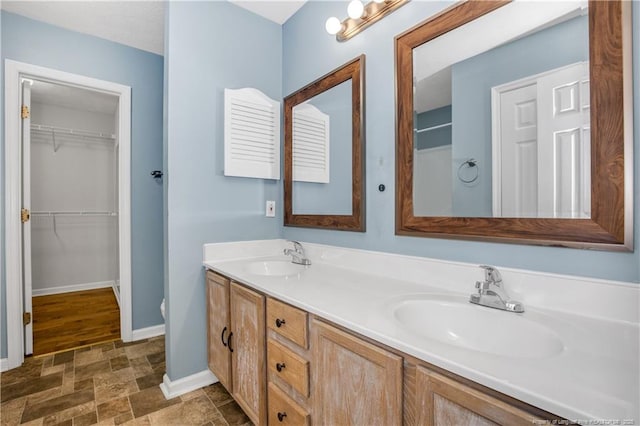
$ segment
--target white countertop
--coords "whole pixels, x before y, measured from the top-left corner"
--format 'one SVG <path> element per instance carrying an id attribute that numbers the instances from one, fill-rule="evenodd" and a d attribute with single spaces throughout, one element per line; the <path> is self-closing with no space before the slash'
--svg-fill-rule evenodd
<path id="1" fill-rule="evenodd" d="M 265 293 L 420 359 L 555 414 L 577 422 L 619 420 L 622 424 L 640 424 L 640 328 L 638 321 L 640 294 L 638 285 L 528 272 L 501 268 L 506 288 L 512 297 L 525 303 L 525 314 L 494 311 L 499 319 L 507 321 L 513 315 L 521 315 L 553 330 L 564 344 L 560 353 L 540 358 L 503 356 L 466 349 L 411 333 L 394 318 L 391 305 L 401 297 L 430 294 L 449 295 L 467 298 L 474 288 L 475 280 L 482 279 L 482 272 L 473 265 L 303 243 L 312 262 L 302 273 L 292 276 L 266 276 L 249 273 L 247 264 L 260 260 L 289 260 L 280 254 L 287 245 L 282 239 L 253 242 L 227 243 L 204 245 L 204 266 Z M 541 293 L 551 283 L 555 288 L 551 295 Z M 576 294 L 574 304 L 569 296 L 572 292 Z M 554 306 L 557 311 L 540 307 Z M 622 423 L 631 418 L 635 423 Z M 481 310 L 489 308 L 472 305 Z"/>

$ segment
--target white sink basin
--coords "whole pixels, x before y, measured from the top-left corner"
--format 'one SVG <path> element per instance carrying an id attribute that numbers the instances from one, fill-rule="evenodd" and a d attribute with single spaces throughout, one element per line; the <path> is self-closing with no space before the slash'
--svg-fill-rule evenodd
<path id="1" fill-rule="evenodd" d="M 255 275 L 268 276 L 291 276 L 296 275 L 305 270 L 305 266 L 292 263 L 291 261 L 284 261 L 273 260 L 269 261 L 258 261 L 249 263 L 246 268 L 247 272 Z"/>
<path id="2" fill-rule="evenodd" d="M 409 332 L 447 344 L 475 351 L 515 358 L 547 358 L 561 353 L 565 347 L 556 332 L 544 324 L 543 316 L 530 313 L 518 314 L 471 304 L 463 296 L 435 295 L 410 296 L 392 305 L 393 318 Z"/>

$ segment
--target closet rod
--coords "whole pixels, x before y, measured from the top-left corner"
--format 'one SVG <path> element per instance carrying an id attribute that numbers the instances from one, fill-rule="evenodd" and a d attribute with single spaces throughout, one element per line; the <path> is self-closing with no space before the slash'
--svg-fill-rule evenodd
<path id="1" fill-rule="evenodd" d="M 117 216 L 119 213 L 112 211 L 32 211 L 31 214 L 33 216 Z"/>
<path id="2" fill-rule="evenodd" d="M 31 124 L 31 131 L 39 131 L 49 133 L 62 134 L 74 136 L 94 138 L 105 139 L 112 141 L 116 139 L 114 134 L 95 132 L 84 130 L 65 128 L 53 126 L 37 124 Z"/>
<path id="3" fill-rule="evenodd" d="M 433 126 L 420 129 L 416 129 L 414 130 L 418 133 L 420 133 L 437 129 L 451 126 L 452 124 L 452 122 L 442 124 Z"/>

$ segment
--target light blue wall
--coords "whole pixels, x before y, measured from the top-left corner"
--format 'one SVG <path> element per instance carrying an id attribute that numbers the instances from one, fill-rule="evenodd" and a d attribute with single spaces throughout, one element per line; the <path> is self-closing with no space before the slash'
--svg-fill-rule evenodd
<path id="1" fill-rule="evenodd" d="M 329 115 L 330 137 L 330 179 L 329 183 L 293 182 L 293 214 L 321 214 L 352 215 L 352 197 L 351 188 L 352 176 L 351 172 L 352 164 L 352 88 L 351 79 L 333 88 L 312 98 L 309 103 L 325 114 Z"/>
<path id="2" fill-rule="evenodd" d="M 409 3 L 347 42 L 339 43 L 324 31 L 324 23 L 328 16 L 345 16 L 347 2 L 309 2 L 283 26 L 283 84 L 285 93 L 290 93 L 341 64 L 363 53 L 367 56 L 366 76 L 367 198 L 367 233 L 360 233 L 284 227 L 283 237 L 304 241 L 476 263 L 484 263 L 542 271 L 639 282 L 640 276 L 638 250 L 634 253 L 621 253 L 467 241 L 396 236 L 394 230 L 395 135 L 394 48 L 394 37 L 451 4 L 443 2 L 413 2 Z M 640 232 L 639 173 L 635 174 L 635 240 L 638 245 Z M 635 120 L 635 147 L 636 171 L 640 154 L 639 138 L 640 119 L 636 107 Z M 640 52 L 637 27 L 640 23 L 639 4 L 634 1 L 635 52 Z M 640 70 L 636 56 L 634 73 L 636 106 L 639 98 L 637 87 L 640 82 Z M 384 183 L 387 189 L 384 193 L 377 190 L 379 183 Z"/>
<path id="3" fill-rule="evenodd" d="M 274 181 L 223 176 L 223 88 L 255 87 L 274 99 L 282 99 L 282 31 L 280 26 L 227 2 L 167 2 L 167 25 L 165 29 L 166 121 L 165 159 L 167 163 L 166 236 L 166 258 L 165 292 L 167 296 L 167 323 L 166 338 L 167 374 L 172 381 L 207 369 L 205 284 L 202 263 L 202 244 L 213 242 L 276 238 L 280 236 L 282 220 L 280 196 L 282 181 Z M 265 218 L 265 200 L 277 200 L 277 218 Z"/>
<path id="4" fill-rule="evenodd" d="M 575 18 L 453 65 L 452 70 L 452 115 L 453 127 L 452 131 L 453 143 L 452 148 L 453 170 L 453 211 L 455 216 L 492 217 L 492 152 L 491 87 L 503 84 L 577 62 L 589 60 L 588 31 L 588 15 Z M 478 160 L 479 177 L 473 184 L 466 184 L 458 179 L 456 173 L 460 164 L 470 158 Z"/>
<path id="5" fill-rule="evenodd" d="M 158 308 L 163 296 L 162 244 L 163 240 L 162 219 L 162 188 L 149 174 L 151 170 L 160 169 L 162 164 L 162 104 L 163 58 L 157 55 L 98 38 L 71 31 L 2 11 L 1 24 L 2 68 L 4 72 L 4 59 L 10 59 L 123 84 L 132 87 L 132 160 L 131 178 L 132 186 L 132 284 L 133 328 L 138 329 L 163 323 Z M 6 319 L 4 261 L 4 252 L 2 252 L 3 271 L 2 282 L 2 336 L 0 357 L 6 357 Z M 4 152 L 4 127 L 0 131 L 2 142 L 0 149 Z M 4 227 L 4 204 L 0 214 L 0 219 Z M 4 184 L 1 195 L 4 203 Z M 4 103 L 3 91 L 1 97 Z"/>

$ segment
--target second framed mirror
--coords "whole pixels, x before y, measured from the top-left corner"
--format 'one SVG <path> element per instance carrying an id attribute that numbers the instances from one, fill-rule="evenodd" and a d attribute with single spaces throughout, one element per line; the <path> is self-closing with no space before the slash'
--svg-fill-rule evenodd
<path id="1" fill-rule="evenodd" d="M 285 131 L 284 146 L 285 150 L 284 207 L 284 225 L 365 232 L 365 162 L 364 107 L 364 68 L 365 56 L 362 55 L 327 74 L 285 98 L 284 103 Z"/>

